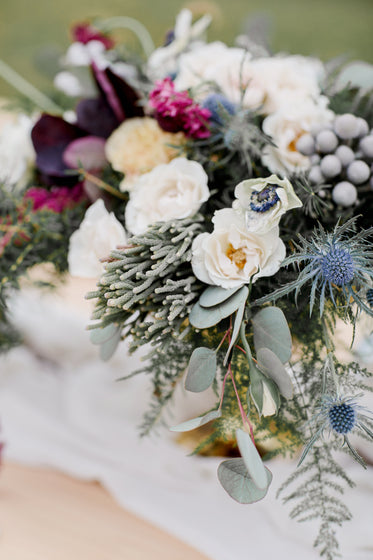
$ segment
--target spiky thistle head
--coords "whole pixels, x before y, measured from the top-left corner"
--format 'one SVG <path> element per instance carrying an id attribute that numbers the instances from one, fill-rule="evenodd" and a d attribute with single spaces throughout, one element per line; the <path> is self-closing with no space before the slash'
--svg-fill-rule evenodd
<path id="1" fill-rule="evenodd" d="M 343 438 L 342 443 L 346 444 L 351 453 L 356 460 L 365 467 L 364 461 L 352 446 L 348 438 L 354 431 L 361 432 L 373 440 L 373 433 L 367 424 L 367 420 L 372 420 L 370 413 L 365 408 L 358 404 L 359 399 L 363 394 L 355 395 L 325 394 L 321 398 L 320 402 L 316 409 L 316 413 L 309 422 L 315 429 L 314 433 L 303 451 L 299 464 L 302 463 L 311 448 L 322 435 L 326 431 L 335 436 Z"/>
<path id="2" fill-rule="evenodd" d="M 300 271 L 297 279 L 264 298 L 257 300 L 258 304 L 277 299 L 293 291 L 297 296 L 303 286 L 310 285 L 310 313 L 311 314 L 317 297 L 319 300 L 320 316 L 322 315 L 327 297 L 337 307 L 342 304 L 346 311 L 355 303 L 359 309 L 364 311 L 373 316 L 373 309 L 370 303 L 373 299 L 372 295 L 373 277 L 373 252 L 372 245 L 373 227 L 356 233 L 355 223 L 357 218 L 352 218 L 342 225 L 337 224 L 332 232 L 328 232 L 320 225 L 308 240 L 299 235 L 299 242 L 295 244 L 297 251 L 285 260 L 283 266 L 295 263 L 299 267 Z"/>

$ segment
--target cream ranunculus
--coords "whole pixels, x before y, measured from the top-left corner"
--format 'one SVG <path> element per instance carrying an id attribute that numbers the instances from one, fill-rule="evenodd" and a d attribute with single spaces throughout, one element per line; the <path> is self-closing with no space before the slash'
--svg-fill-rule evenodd
<path id="1" fill-rule="evenodd" d="M 78 229 L 71 235 L 68 256 L 69 271 L 72 276 L 88 278 L 92 278 L 100 276 L 104 269 L 100 259 L 107 257 L 116 246 L 125 244 L 127 242 L 125 230 L 112 212 L 110 214 L 106 209 L 103 200 L 99 199 L 87 209 L 85 216 Z"/>
<path id="2" fill-rule="evenodd" d="M 264 132 L 271 137 L 276 145 L 276 147 L 268 145 L 264 148 L 262 156 L 262 162 L 271 172 L 285 175 L 291 173 L 303 171 L 309 168 L 310 164 L 309 158 L 297 151 L 296 144 L 302 135 L 308 132 L 316 125 L 324 125 L 329 123 L 334 119 L 334 114 L 331 110 L 327 109 L 328 99 L 320 95 L 317 101 L 317 103 L 310 99 L 288 98 L 288 103 L 274 113 L 264 119 L 262 127 Z"/>
<path id="3" fill-rule="evenodd" d="M 136 117 L 125 121 L 113 132 L 106 142 L 105 151 L 107 159 L 115 170 L 126 174 L 120 185 L 121 190 L 129 192 L 140 175 L 148 172 L 156 166 L 160 164 L 166 164 L 179 155 L 179 151 L 178 147 L 184 143 L 185 137 L 183 133 L 169 133 L 162 130 L 154 119 L 148 117 L 140 118 Z"/>
<path id="4" fill-rule="evenodd" d="M 235 189 L 235 195 L 236 199 L 233 203 L 233 208 L 244 213 L 247 229 L 251 232 L 262 234 L 267 232 L 279 224 L 282 215 L 291 209 L 301 207 L 302 203 L 296 195 L 292 186 L 288 179 L 281 179 L 274 175 L 269 176 L 271 177 L 245 180 L 238 184 Z"/>
<path id="5" fill-rule="evenodd" d="M 243 213 L 230 209 L 224 209 L 216 212 L 213 218 L 214 228 L 213 232 L 200 234 L 194 241 L 192 248 L 192 265 L 193 271 L 197 278 L 208 284 L 220 286 L 227 289 L 237 287 L 250 282 L 251 278 L 255 281 L 260 277 L 270 276 L 276 273 L 285 257 L 286 251 L 285 246 L 279 236 L 279 228 L 275 227 L 266 233 L 261 235 L 248 231 Z"/>
<path id="6" fill-rule="evenodd" d="M 140 234 L 146 231 L 149 225 L 159 221 L 165 221 L 184 218 L 195 214 L 203 203 L 209 198 L 210 192 L 207 184 L 208 178 L 202 166 L 197 162 L 188 160 L 184 158 L 176 158 L 168 164 L 159 165 L 150 172 L 141 176 L 135 184 L 133 189 L 130 193 L 130 199 L 127 205 L 125 215 L 127 229 L 134 234 Z"/>

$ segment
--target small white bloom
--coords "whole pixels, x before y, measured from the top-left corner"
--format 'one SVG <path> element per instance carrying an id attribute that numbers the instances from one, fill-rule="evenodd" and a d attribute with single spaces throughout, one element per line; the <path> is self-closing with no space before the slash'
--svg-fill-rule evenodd
<path id="1" fill-rule="evenodd" d="M 99 277 L 105 269 L 99 259 L 107 257 L 116 246 L 125 244 L 127 240 L 124 228 L 120 223 L 112 212 L 110 214 L 106 209 L 103 200 L 99 199 L 92 205 L 88 209 L 83 220 L 80 225 L 79 229 L 71 235 L 68 256 L 69 271 L 72 276 L 90 278 Z"/>
<path id="2" fill-rule="evenodd" d="M 225 288 L 233 288 L 249 283 L 254 275 L 253 281 L 260 277 L 270 276 L 276 273 L 285 257 L 286 251 L 285 246 L 279 236 L 279 228 L 275 227 L 263 235 L 248 231 L 243 213 L 230 209 L 224 209 L 215 212 L 213 219 L 214 229 L 212 233 L 204 233 L 197 236 L 193 243 L 192 250 L 192 266 L 194 274 L 203 282 Z"/>
<path id="3" fill-rule="evenodd" d="M 288 179 L 281 179 L 275 175 L 271 175 L 270 177 L 245 180 L 238 184 L 235 189 L 235 196 L 237 200 L 233 202 L 233 208 L 244 213 L 248 231 L 260 234 L 267 232 L 279 224 L 282 215 L 291 209 L 302 206 L 302 203 L 296 195 L 292 186 Z"/>
<path id="4" fill-rule="evenodd" d="M 140 234 L 146 231 L 149 225 L 159 221 L 165 221 L 184 218 L 195 214 L 199 209 L 202 203 L 208 199 L 210 194 L 207 184 L 208 178 L 202 166 L 197 162 L 180 157 L 174 159 L 169 163 L 156 166 L 153 170 L 139 177 L 134 184 L 130 194 L 130 198 L 126 208 L 126 227 L 134 234 Z"/>
<path id="5" fill-rule="evenodd" d="M 31 139 L 31 130 L 34 122 L 27 115 L 19 114 L 4 113 L 0 115 L 0 182 L 12 190 L 25 187 L 30 175 L 30 170 L 35 158 L 35 154 Z"/>
<path id="6" fill-rule="evenodd" d="M 183 9 L 177 16 L 174 30 L 174 38 L 169 45 L 156 49 L 150 56 L 148 60 L 148 73 L 152 80 L 160 79 L 177 71 L 178 65 L 178 58 L 182 52 L 188 49 L 192 50 L 200 46 L 199 40 L 203 35 L 211 22 L 211 16 L 207 14 L 202 17 L 193 24 L 192 21 L 193 17 L 191 11 L 187 9 Z"/>
<path id="7" fill-rule="evenodd" d="M 69 46 L 63 59 L 63 64 L 67 66 L 89 66 L 93 61 L 101 68 L 105 68 L 108 64 L 105 54 L 107 49 L 101 41 L 92 40 L 84 44 L 80 42 L 74 42 Z"/>
<path id="8" fill-rule="evenodd" d="M 282 175 L 307 170 L 310 165 L 310 161 L 308 157 L 300 153 L 296 148 L 297 142 L 303 134 L 307 133 L 316 125 L 325 125 L 332 121 L 334 117 L 334 113 L 327 108 L 328 101 L 326 97 L 320 96 L 316 102 L 309 98 L 289 97 L 286 103 L 278 110 L 264 119 L 262 127 L 264 132 L 271 137 L 276 145 L 276 147 L 268 145 L 263 149 L 262 162 L 272 173 L 278 173 Z"/>

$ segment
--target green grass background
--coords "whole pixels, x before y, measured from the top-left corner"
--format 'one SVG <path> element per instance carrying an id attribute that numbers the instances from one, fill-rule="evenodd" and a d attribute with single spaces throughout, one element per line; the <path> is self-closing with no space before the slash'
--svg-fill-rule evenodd
<path id="1" fill-rule="evenodd" d="M 69 45 L 69 27 L 71 23 L 93 17 L 107 17 L 115 15 L 124 15 L 136 18 L 146 25 L 158 46 L 161 42 L 166 31 L 172 28 L 175 14 L 184 6 L 190 6 L 202 11 L 204 6 L 210 8 L 215 16 L 209 34 L 209 41 L 219 38 L 230 43 L 241 30 L 246 16 L 264 13 L 272 17 L 272 45 L 274 49 L 295 53 L 316 55 L 325 60 L 341 54 L 373 62 L 373 0 L 224 0 L 187 2 L 178 0 L 0 0 L 0 57 L 38 87 L 48 87 L 47 80 L 36 66 L 35 61 L 42 49 L 51 49 L 58 45 L 64 49 Z M 13 91 L 0 77 L 0 95 L 10 95 Z"/>

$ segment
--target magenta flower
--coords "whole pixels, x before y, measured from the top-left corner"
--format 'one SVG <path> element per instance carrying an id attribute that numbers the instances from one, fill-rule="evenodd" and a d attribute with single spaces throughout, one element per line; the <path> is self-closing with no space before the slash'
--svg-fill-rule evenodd
<path id="1" fill-rule="evenodd" d="M 151 108 L 155 109 L 155 118 L 162 129 L 168 132 L 176 132 L 183 131 L 188 137 L 195 138 L 206 138 L 210 136 L 210 132 L 208 124 L 211 113 L 208 109 L 203 108 L 192 99 L 187 91 L 176 91 L 173 81 L 168 76 L 164 79 L 157 82 L 149 97 L 149 104 Z"/>
<path id="2" fill-rule="evenodd" d="M 33 209 L 35 211 L 45 209 L 58 213 L 60 213 L 64 210 L 72 207 L 83 200 L 84 195 L 82 183 L 78 183 L 73 187 L 53 187 L 50 191 L 41 187 L 32 187 L 25 193 L 24 198 L 32 201 Z"/>
<path id="3" fill-rule="evenodd" d="M 74 41 L 86 44 L 91 41 L 99 41 L 104 45 L 106 49 L 111 49 L 115 45 L 114 41 L 110 38 L 103 34 L 88 23 L 84 22 L 75 25 L 72 29 L 72 34 Z"/>

